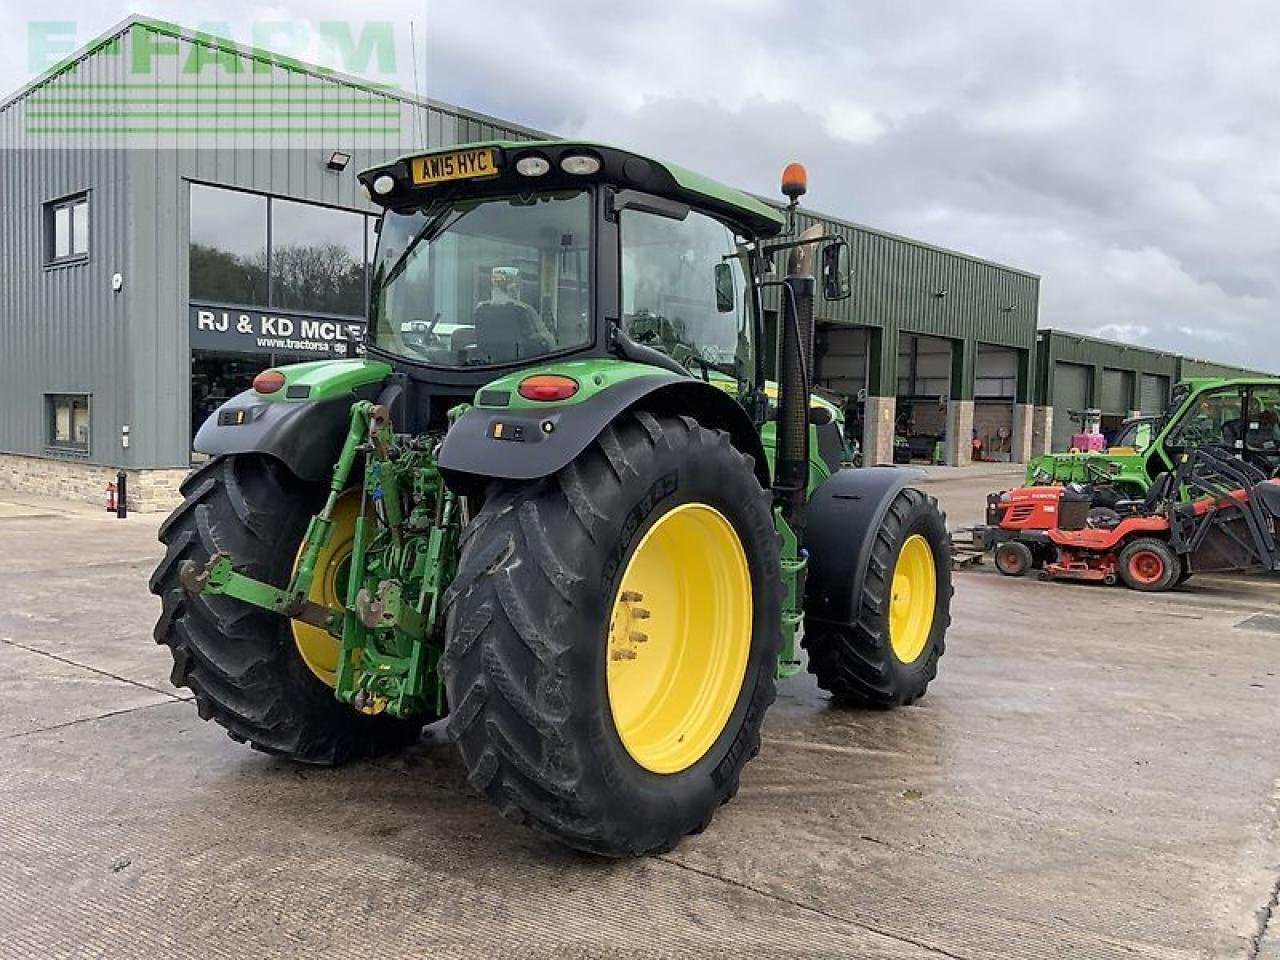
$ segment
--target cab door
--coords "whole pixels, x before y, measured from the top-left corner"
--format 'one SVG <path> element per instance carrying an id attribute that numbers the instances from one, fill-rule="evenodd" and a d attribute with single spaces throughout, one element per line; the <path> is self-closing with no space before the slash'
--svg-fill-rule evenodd
<path id="1" fill-rule="evenodd" d="M 1243 449 L 1246 459 L 1273 475 L 1280 466 L 1280 384 L 1258 384 L 1248 387 L 1244 409 L 1243 428 Z"/>
<path id="2" fill-rule="evenodd" d="M 1243 452 L 1245 448 L 1246 421 L 1244 417 L 1245 389 L 1237 386 L 1205 390 L 1194 398 L 1171 428 L 1159 453 L 1164 462 L 1163 466 L 1153 464 L 1153 473 L 1172 468 L 1182 453 L 1206 445 L 1215 445 Z"/>

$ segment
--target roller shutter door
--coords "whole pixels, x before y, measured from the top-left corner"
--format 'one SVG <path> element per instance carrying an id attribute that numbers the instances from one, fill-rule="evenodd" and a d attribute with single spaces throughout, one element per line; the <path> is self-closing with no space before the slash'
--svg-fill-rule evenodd
<path id="1" fill-rule="evenodd" d="M 1064 451 L 1069 449 L 1071 436 L 1079 428 L 1071 416 L 1071 411 L 1078 411 L 1089 407 L 1090 384 L 1092 368 L 1058 361 L 1054 369 L 1053 451 Z"/>
<path id="2" fill-rule="evenodd" d="M 851 398 L 867 386 L 867 337 L 865 329 L 831 325 L 821 328 L 818 335 L 818 348 L 816 360 L 817 385 Z"/>
<path id="3" fill-rule="evenodd" d="M 1142 375 L 1140 384 L 1139 408 L 1144 415 L 1161 415 L 1167 407 L 1169 382 L 1167 377 L 1156 375 Z"/>
<path id="4" fill-rule="evenodd" d="M 1132 384 L 1133 373 L 1128 371 L 1105 369 L 1103 373 L 1101 404 L 1102 413 L 1106 415 L 1127 416 L 1131 410 Z"/>

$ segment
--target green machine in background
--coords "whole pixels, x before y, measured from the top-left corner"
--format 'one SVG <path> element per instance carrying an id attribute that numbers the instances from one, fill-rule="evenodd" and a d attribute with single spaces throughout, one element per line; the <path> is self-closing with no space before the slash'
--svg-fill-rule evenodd
<path id="1" fill-rule="evenodd" d="M 1280 379 L 1263 377 L 1241 378 L 1193 378 L 1175 384 L 1168 409 L 1162 416 L 1128 420 L 1108 451 L 1047 454 L 1029 461 L 1026 476 L 1027 484 L 1078 483 L 1092 486 L 1095 506 L 1112 506 L 1116 500 L 1143 498 L 1158 475 L 1175 470 L 1182 454 L 1203 446 L 1230 451 L 1272 476 L 1280 467 Z"/>
<path id="2" fill-rule="evenodd" d="M 951 595 L 949 541 L 938 506 L 893 468 L 846 469 L 838 410 L 812 396 L 814 295 L 849 296 L 849 250 L 843 240 L 794 230 L 792 216 L 692 172 L 596 143 L 481 143 L 402 158 L 359 175 L 382 214 L 371 298 L 367 356 L 266 370 L 201 426 L 195 446 L 211 457 L 184 482 L 185 500 L 160 531 L 168 552 L 151 580 L 164 605 L 155 636 L 173 652 L 175 683 L 192 689 L 199 713 L 257 749 L 325 765 L 411 743 L 425 724 L 445 716 L 471 782 L 506 815 L 581 849 L 612 857 L 660 852 L 707 825 L 759 748 L 761 724 L 779 679 L 800 669 L 799 631 L 817 682 L 841 703 L 894 707 L 923 696 L 943 652 Z M 763 297 L 772 288 L 782 300 L 778 384 L 765 383 Z M 783 177 L 792 212 L 806 184 L 796 164 Z"/>

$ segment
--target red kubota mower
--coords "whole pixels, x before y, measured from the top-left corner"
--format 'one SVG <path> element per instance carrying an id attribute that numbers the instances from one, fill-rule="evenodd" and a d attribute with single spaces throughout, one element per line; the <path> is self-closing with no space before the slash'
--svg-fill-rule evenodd
<path id="1" fill-rule="evenodd" d="M 1112 585 L 1119 579 L 1132 589 L 1149 592 L 1165 591 L 1184 582 L 1195 572 L 1251 572 L 1280 570 L 1276 524 L 1280 511 L 1280 482 L 1224 449 L 1205 447 L 1182 454 L 1176 471 L 1160 474 L 1143 500 L 1120 501 L 1114 509 L 1090 510 L 1091 493 L 1080 485 L 1023 487 L 988 497 L 987 525 L 974 528 L 975 547 L 994 550 L 995 565 L 1002 574 L 1019 577 L 1036 568 L 1041 579 L 1099 580 Z"/>

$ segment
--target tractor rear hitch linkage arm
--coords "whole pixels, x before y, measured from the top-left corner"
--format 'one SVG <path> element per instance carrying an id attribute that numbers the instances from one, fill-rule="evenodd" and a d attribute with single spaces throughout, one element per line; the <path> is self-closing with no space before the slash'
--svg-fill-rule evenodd
<path id="1" fill-rule="evenodd" d="M 385 409 L 367 401 L 359 401 L 352 405 L 350 426 L 334 470 L 325 506 L 310 521 L 303 541 L 304 549 L 288 586 L 284 590 L 235 571 L 233 557 L 218 551 L 202 566 L 189 559 L 182 564 L 179 574 L 181 585 L 191 594 L 223 595 L 328 630 L 336 635 L 341 635 L 342 612 L 307 600 L 314 576 L 317 558 L 330 539 L 333 527 L 332 516 L 339 497 L 347 487 L 358 454 L 372 448 L 384 453 L 390 438 L 389 418 Z"/>

